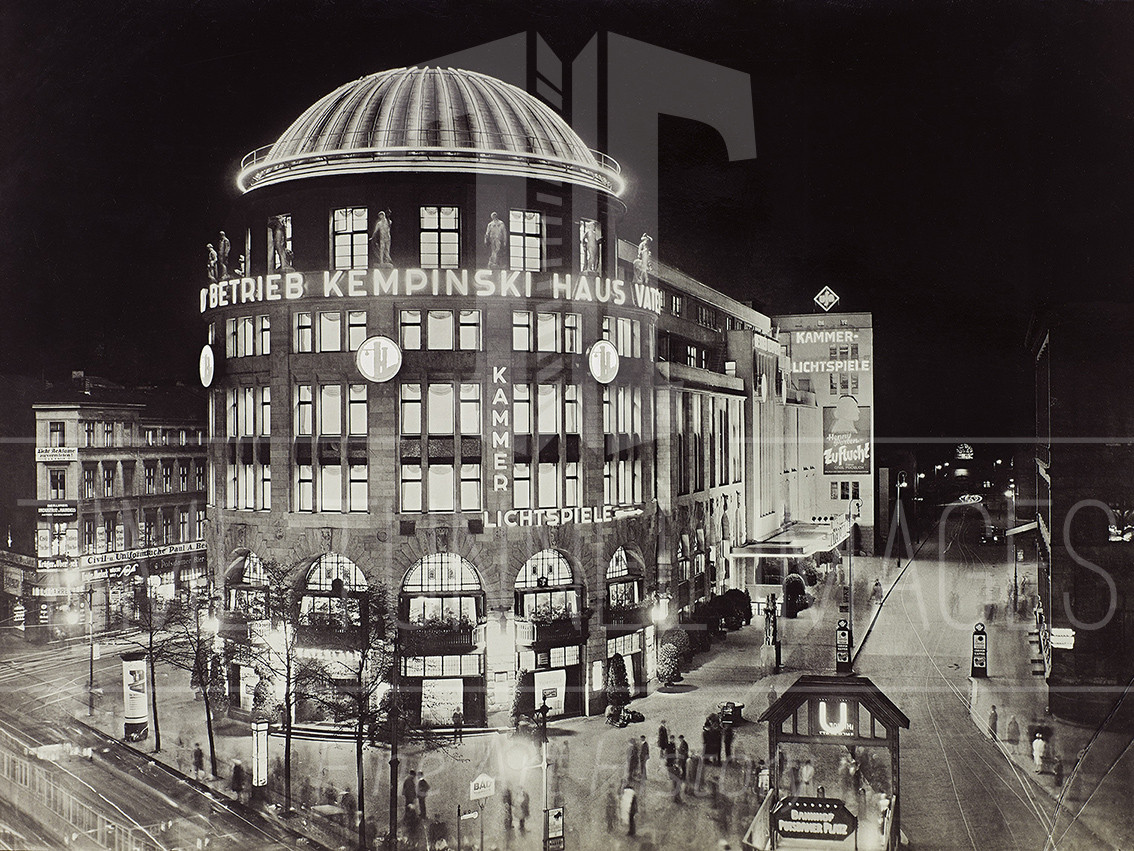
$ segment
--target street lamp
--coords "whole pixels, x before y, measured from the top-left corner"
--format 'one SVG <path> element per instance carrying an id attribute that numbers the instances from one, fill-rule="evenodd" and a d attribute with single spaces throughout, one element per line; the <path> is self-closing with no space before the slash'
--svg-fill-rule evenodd
<path id="1" fill-rule="evenodd" d="M 907 475 L 905 471 L 899 471 L 896 484 L 895 521 L 896 528 L 901 531 L 901 523 L 900 512 L 901 504 L 900 500 L 901 496 L 901 489 L 907 487 Z M 900 567 L 900 545 L 899 543 L 898 554 L 898 567 Z"/>

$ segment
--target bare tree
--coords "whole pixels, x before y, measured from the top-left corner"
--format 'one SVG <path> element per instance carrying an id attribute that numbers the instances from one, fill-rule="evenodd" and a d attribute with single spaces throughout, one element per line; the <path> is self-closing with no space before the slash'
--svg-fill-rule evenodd
<path id="1" fill-rule="evenodd" d="M 176 668 L 190 672 L 191 686 L 200 690 L 204 704 L 206 727 L 210 753 L 211 777 L 219 777 L 213 722 L 215 713 L 224 709 L 228 699 L 223 657 L 216 650 L 216 625 L 209 613 L 207 599 L 192 598 L 187 606 L 179 608 L 177 617 L 167 618 L 164 626 L 169 637 L 164 658 Z"/>

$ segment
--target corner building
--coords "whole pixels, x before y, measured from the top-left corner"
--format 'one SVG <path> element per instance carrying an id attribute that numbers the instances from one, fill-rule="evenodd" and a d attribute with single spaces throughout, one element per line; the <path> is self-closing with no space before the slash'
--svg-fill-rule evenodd
<path id="1" fill-rule="evenodd" d="M 656 324 L 662 300 L 649 276 L 619 275 L 616 229 L 622 180 L 616 162 L 587 149 L 563 119 L 536 98 L 499 80 L 461 70 L 408 68 L 374 74 L 345 85 L 315 103 L 271 145 L 246 156 L 237 181 L 244 195 L 229 220 L 199 299 L 209 338 L 201 375 L 210 389 L 210 557 L 224 593 L 232 695 L 248 710 L 257 678 L 248 648 L 260 632 L 268 559 L 288 568 L 296 587 L 301 639 L 317 653 L 358 623 L 357 599 L 369 585 L 385 584 L 400 600 L 402 686 L 417 699 L 421 722 L 445 724 L 459 706 L 468 724 L 483 724 L 491 711 L 509 711 L 518 683 L 529 704 L 546 698 L 553 715 L 598 712 L 603 668 L 610 646 L 624 649 L 636 690 L 644 690 L 657 557 L 653 422 Z"/>

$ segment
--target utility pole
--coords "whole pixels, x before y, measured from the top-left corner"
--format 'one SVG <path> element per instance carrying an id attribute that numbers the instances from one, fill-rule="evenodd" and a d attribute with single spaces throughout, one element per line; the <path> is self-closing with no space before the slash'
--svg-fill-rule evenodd
<path id="1" fill-rule="evenodd" d="M 399 673 L 399 625 L 395 623 L 394 649 L 391 682 L 391 697 L 389 707 L 390 746 L 391 750 L 390 765 L 389 814 L 389 826 L 387 838 L 387 851 L 397 851 L 399 757 L 398 756 L 398 714 L 399 704 L 398 695 Z"/>
<path id="2" fill-rule="evenodd" d="M 94 644 L 93 621 L 93 586 L 88 586 L 87 591 L 88 630 L 89 642 L 89 667 L 88 690 L 88 716 L 93 718 L 94 712 Z"/>

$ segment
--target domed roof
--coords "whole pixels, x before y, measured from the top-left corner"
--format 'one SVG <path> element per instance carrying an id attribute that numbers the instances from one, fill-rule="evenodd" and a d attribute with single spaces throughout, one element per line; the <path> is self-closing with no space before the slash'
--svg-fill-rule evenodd
<path id="1" fill-rule="evenodd" d="M 342 86 L 310 106 L 274 143 L 245 156 L 237 182 L 242 191 L 294 179 L 331 174 L 402 171 L 456 171 L 518 175 L 571 182 L 616 195 L 624 188 L 616 161 L 589 149 L 561 117 L 525 91 L 492 77 L 466 70 L 412 67 L 378 72 Z"/>

